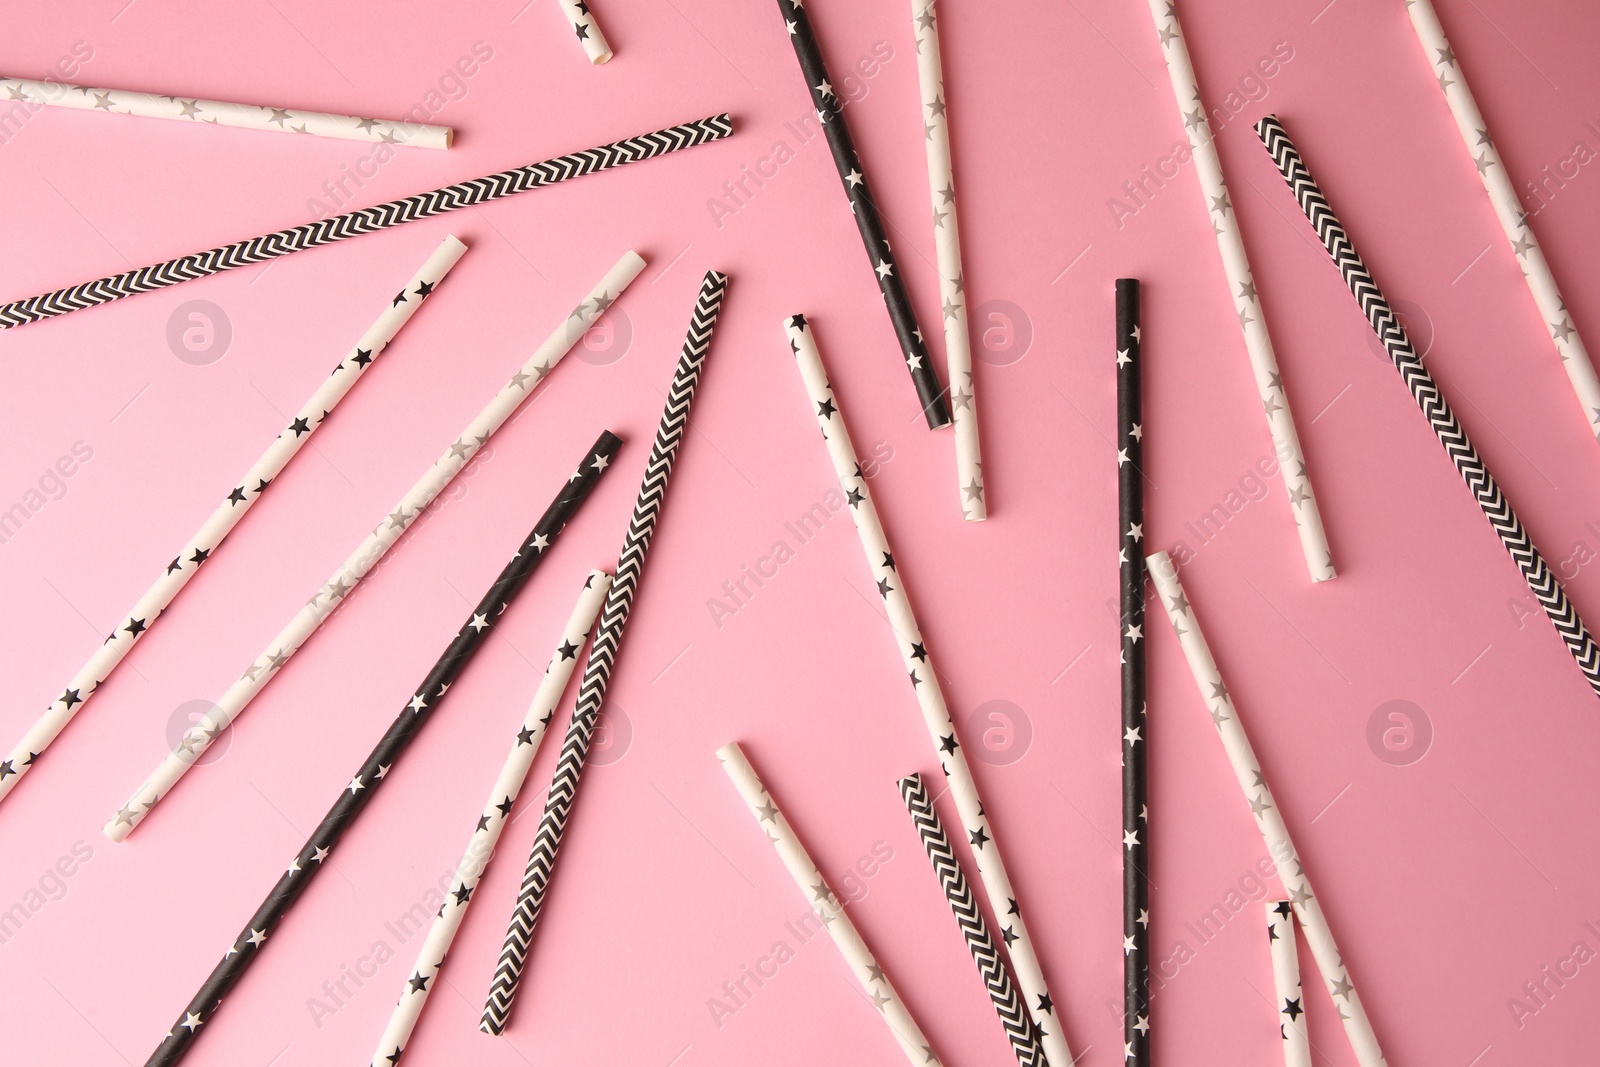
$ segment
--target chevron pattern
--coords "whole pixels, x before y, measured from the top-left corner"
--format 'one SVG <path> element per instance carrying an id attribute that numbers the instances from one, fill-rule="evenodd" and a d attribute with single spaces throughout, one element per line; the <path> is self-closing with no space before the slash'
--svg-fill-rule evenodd
<path id="1" fill-rule="evenodd" d="M 709 270 L 704 279 L 658 429 L 613 580 L 588 657 L 574 715 L 568 729 L 479 1029 L 494 1036 L 503 1033 L 513 1004 L 530 945 L 555 866 L 557 856 L 645 560 L 656 525 L 725 292 L 727 276 Z"/>
<path id="2" fill-rule="evenodd" d="M 451 211 L 483 204 L 500 198 L 725 138 L 733 133 L 730 115 L 722 114 L 355 211 L 0 306 L 0 329 L 11 328 L 115 300 Z"/>
<path id="3" fill-rule="evenodd" d="M 1256 123 L 1256 131 L 1367 318 L 1439 440 L 1579 666 L 1595 693 L 1600 696 L 1600 649 L 1534 544 L 1415 352 L 1405 332 L 1277 117 L 1269 116 Z"/>
<path id="4" fill-rule="evenodd" d="M 977 965 L 1021 1067 L 1048 1067 L 1039 1036 L 1022 1001 L 1008 966 L 1001 957 L 982 913 L 976 903 L 970 886 L 960 866 L 919 774 L 913 774 L 899 780 L 898 787 L 971 953 Z"/>

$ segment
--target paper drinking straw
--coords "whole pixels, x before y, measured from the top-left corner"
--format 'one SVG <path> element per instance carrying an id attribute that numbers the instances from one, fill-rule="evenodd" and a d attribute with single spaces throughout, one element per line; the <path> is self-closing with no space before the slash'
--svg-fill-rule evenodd
<path id="1" fill-rule="evenodd" d="M 0 764 L 0 800 L 4 799 L 154 623 L 301 448 L 465 252 L 467 247 L 451 234 L 440 245 L 301 408 L 185 546 L 39 718 Z"/>
<path id="2" fill-rule="evenodd" d="M 479 205 L 511 195 L 732 136 L 731 117 L 723 114 L 606 145 L 351 212 L 0 306 L 0 329 L 10 328 L 197 278 L 466 207 Z"/>
<path id="3" fill-rule="evenodd" d="M 1256 124 L 1258 133 L 1308 219 L 1439 440 L 1484 513 L 1596 694 L 1600 696 L 1600 650 L 1559 582 L 1552 573 L 1415 352 L 1408 337 L 1279 121 L 1271 115 Z"/>
<path id="4" fill-rule="evenodd" d="M 1036 1031 L 1017 990 L 1009 968 L 996 947 L 988 926 L 956 857 L 919 774 L 912 774 L 897 782 L 900 792 L 998 1014 L 1003 1028 L 1021 1067 L 1047 1067 L 1047 1062 Z"/>
<path id="5" fill-rule="evenodd" d="M 452 685 L 494 631 L 503 612 L 509 607 L 616 455 L 622 441 L 604 430 L 466 621 L 314 831 L 147 1062 L 146 1067 L 168 1067 L 179 1062 L 319 870 L 343 836 L 383 784 L 384 780 Z"/>
<path id="6" fill-rule="evenodd" d="M 953 420 L 959 497 L 965 521 L 983 521 L 987 516 L 963 271 L 935 5 L 935 0 L 912 0 L 919 79 L 932 202 L 937 271 L 939 275 L 951 410 Z"/>
<path id="7" fill-rule="evenodd" d="M 303 134 L 351 140 L 448 150 L 453 140 L 453 130 L 448 127 L 325 114 L 317 112 L 149 94 L 142 92 L 84 87 L 56 82 L 0 78 L 0 100 L 140 117 L 179 120 L 272 132 Z"/>
<path id="8" fill-rule="evenodd" d="M 1270 337 L 1263 315 L 1235 212 L 1227 188 L 1205 108 L 1184 39 L 1180 35 L 1174 1 L 1150 0 L 1166 63 L 1216 237 L 1227 281 L 1233 300 L 1312 581 L 1317 583 L 1336 577 L 1331 554 Z"/>
<path id="9" fill-rule="evenodd" d="M 1119 545 L 1122 729 L 1123 916 L 1125 1062 L 1140 1067 L 1149 1063 L 1149 913 L 1146 703 L 1146 656 L 1142 639 L 1145 624 L 1143 538 L 1144 517 L 1142 439 L 1140 282 L 1125 278 L 1116 280 L 1117 471 L 1119 494 Z"/>
<path id="10" fill-rule="evenodd" d="M 1529 213 L 1524 209 L 1468 85 L 1456 55 L 1450 47 L 1430 0 L 1407 0 L 1407 11 L 1425 54 L 1435 70 L 1438 83 L 1513 252 L 1593 434 L 1600 436 L 1600 380 L 1571 318 L 1548 263 L 1529 224 Z"/>
<path id="11" fill-rule="evenodd" d="M 371 1061 L 372 1067 L 391 1067 L 398 1063 L 418 1021 L 465 915 L 471 898 L 493 854 L 553 716 L 558 707 L 612 580 L 608 572 L 592 570 L 527 712 L 456 870 L 460 882 L 445 900 L 422 945 L 416 962 Z"/>
<path id="12" fill-rule="evenodd" d="M 912 1065 L 940 1064 L 913 1016 L 856 929 L 841 900 L 837 897 L 736 742 L 731 742 L 717 750 L 716 757 L 804 896 L 817 919 L 827 931 L 848 965 L 853 977 L 883 1018 Z"/>
<path id="13" fill-rule="evenodd" d="M 511 1012 L 533 934 L 551 880 L 565 826 L 579 786 L 588 751 L 666 491 L 725 292 L 727 277 L 712 269 L 704 277 L 620 554 L 616 575 L 604 605 L 586 664 L 574 713 L 565 738 L 480 1025 L 483 1033 L 502 1034 Z"/>
<path id="14" fill-rule="evenodd" d="M 805 316 L 796 315 L 784 320 L 788 339 L 840 485 L 850 509 L 912 687 L 950 787 L 986 897 L 1001 923 L 1018 982 L 1051 1064 L 1069 1065 L 1074 1062 L 1055 1014 L 1042 969 L 972 775 L 909 600 L 843 418 Z"/>
<path id="15" fill-rule="evenodd" d="M 1340 1016 L 1360 1067 L 1378 1067 L 1385 1062 L 1371 1025 L 1292 841 L 1280 809 L 1262 775 L 1261 768 L 1189 601 L 1185 597 L 1175 565 L 1163 550 L 1147 556 L 1147 565 L 1158 595 L 1169 618 L 1229 760 L 1304 932 L 1313 956 Z"/>
<path id="16" fill-rule="evenodd" d="M 777 0 L 812 100 L 817 118 L 825 136 L 919 400 L 930 428 L 942 428 L 952 420 L 880 217 L 843 116 L 841 100 L 834 91 L 806 11 L 794 0 Z"/>
<path id="17" fill-rule="evenodd" d="M 561 0 L 561 6 L 592 65 L 602 65 L 612 58 L 613 53 L 600 29 L 589 4 L 584 0 Z"/>
<path id="18" fill-rule="evenodd" d="M 532 391 L 644 266 L 643 260 L 630 250 L 486 406 L 390 512 L 298 612 L 222 697 L 184 736 L 156 770 L 104 826 L 104 834 L 113 841 L 124 840 L 270 680 L 360 582 L 501 425 L 505 423 Z"/>
<path id="19" fill-rule="evenodd" d="M 1303 1004 L 1293 909 L 1289 900 L 1265 901 L 1267 930 L 1279 1015 L 1279 1021 L 1286 1067 L 1312 1067 L 1308 1031 Z"/>

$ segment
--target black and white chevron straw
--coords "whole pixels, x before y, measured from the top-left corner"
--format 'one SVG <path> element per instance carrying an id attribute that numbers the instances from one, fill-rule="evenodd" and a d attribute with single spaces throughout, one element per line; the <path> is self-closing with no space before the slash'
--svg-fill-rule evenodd
<path id="1" fill-rule="evenodd" d="M 722 114 L 589 149 L 238 242 L 0 306 L 0 329 L 10 328 L 118 299 L 451 211 L 484 204 L 504 197 L 725 138 L 734 132 L 729 114 Z"/>
<path id="2" fill-rule="evenodd" d="M 499 1035 L 506 1027 L 577 789 L 667 487 L 726 289 L 727 277 L 713 269 L 705 275 L 622 547 L 615 574 L 589 652 L 574 714 L 566 735 L 480 1025 L 482 1032 Z"/>
<path id="3" fill-rule="evenodd" d="M 925 787 L 920 774 L 912 774 L 896 783 L 999 1016 L 1000 1020 L 1021 1067 L 1047 1067 L 1047 1062 L 1039 1037 L 1020 995 L 1006 961 L 1002 958 Z"/>
<path id="4" fill-rule="evenodd" d="M 797 0 L 778 0 L 778 5 L 814 106 L 816 117 L 825 136 L 919 400 L 930 429 L 951 425 L 950 413 L 885 231 L 842 113 L 843 104 L 832 85 L 806 11 Z"/>
<path id="5" fill-rule="evenodd" d="M 1596 694 L 1600 696 L 1600 650 L 1560 583 L 1547 565 L 1414 350 L 1406 334 L 1277 117 L 1268 115 L 1255 125 L 1258 134 L 1324 246 L 1456 468 L 1557 630 Z"/>
<path id="6" fill-rule="evenodd" d="M 321 867 L 346 831 L 360 815 L 449 688 L 496 629 L 501 616 L 545 558 L 567 524 L 595 486 L 619 450 L 622 441 L 609 431 L 603 431 L 449 644 L 441 656 L 304 845 L 148 1061 L 145 1067 L 168 1067 L 180 1061 Z"/>
<path id="7" fill-rule="evenodd" d="M 1125 1063 L 1137 1067 L 1149 1064 L 1149 908 L 1146 719 L 1146 664 L 1144 639 L 1146 574 L 1143 543 L 1144 506 L 1143 493 L 1140 306 L 1140 282 L 1125 278 L 1116 280 L 1116 347 L 1118 434 L 1116 459 L 1119 493 L 1120 648 L 1121 652 L 1122 750 L 1124 1021 Z"/>

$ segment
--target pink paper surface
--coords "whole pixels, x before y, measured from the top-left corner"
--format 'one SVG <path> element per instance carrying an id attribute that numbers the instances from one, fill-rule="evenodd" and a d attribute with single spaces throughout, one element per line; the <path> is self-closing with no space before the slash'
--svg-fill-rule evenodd
<path id="1" fill-rule="evenodd" d="M 395 118 L 417 104 L 459 132 L 451 152 L 402 151 L 374 169 L 367 145 L 48 109 L 0 129 L 1 295 L 9 300 L 309 220 L 317 208 L 358 207 L 725 110 L 738 122 L 727 142 L 0 334 L 0 509 L 40 502 L 0 546 L 0 745 L 19 735 L 447 231 L 471 247 L 443 287 L 0 811 L 0 1062 L 89 1065 L 144 1061 L 602 425 L 629 444 L 530 588 L 190 1054 L 194 1066 L 364 1063 L 415 960 L 428 892 L 456 861 L 585 571 L 613 563 L 702 271 L 727 271 L 730 291 L 614 681 L 612 727 L 576 808 L 511 1029 L 495 1040 L 475 1028 L 561 735 L 548 741 L 405 1059 L 411 1064 L 888 1064 L 900 1055 L 831 946 L 788 929 L 807 907 L 714 763 L 718 744 L 743 743 L 948 1065 L 1010 1062 L 1005 1040 L 893 786 L 898 776 L 937 767 L 845 514 L 803 541 L 792 525 L 835 485 L 779 327 L 784 314 L 809 315 L 858 447 L 881 463 L 873 486 L 1075 1049 L 1090 1067 L 1122 1062 L 1112 279 L 1144 280 L 1149 545 L 1192 552 L 1183 576 L 1392 1065 L 1573 1063 L 1593 1056 L 1600 921 L 1596 700 L 1426 427 L 1249 128 L 1267 110 L 1280 114 L 1519 514 L 1591 623 L 1600 622 L 1600 458 L 1398 0 L 1184 3 L 1184 28 L 1210 108 L 1230 113 L 1220 147 L 1341 576 L 1310 585 L 1278 480 L 1252 477 L 1270 447 L 1193 173 L 1152 180 L 1183 134 L 1145 3 L 946 3 L 941 20 L 969 290 L 986 349 L 977 369 L 991 519 L 960 522 L 950 436 L 925 429 L 822 138 L 801 135 L 810 105 L 772 0 L 596 4 L 616 59 L 592 69 L 552 3 L 184 6 L 115 1 L 8 11 L 4 72 L 42 78 L 81 41 L 80 83 Z M 1166 622 L 1150 616 L 1155 1055 L 1169 1064 L 1270 1063 L 1279 1053 L 1256 864 L 1266 855 Z M 1578 326 L 1600 345 L 1600 292 L 1589 269 L 1600 229 L 1598 11 L 1581 3 L 1440 0 L 1440 15 L 1518 185 L 1553 174 L 1535 225 Z M 651 261 L 605 324 L 243 716 L 221 758 L 191 774 L 126 845 L 109 844 L 99 827 L 162 756 L 195 702 L 215 698 L 626 247 Z M 908 4 L 814 0 L 810 8 L 933 348 L 942 353 Z M 167 326 L 196 299 L 220 308 L 232 341 L 210 364 L 178 359 Z M 1354 1062 L 1303 950 L 1317 1063 Z M 1217 504 L 1230 517 L 1202 543 L 1192 527 Z M 60 482 L 48 475 L 75 447 L 93 454 Z M 1397 710 L 1423 731 L 1381 739 Z"/>

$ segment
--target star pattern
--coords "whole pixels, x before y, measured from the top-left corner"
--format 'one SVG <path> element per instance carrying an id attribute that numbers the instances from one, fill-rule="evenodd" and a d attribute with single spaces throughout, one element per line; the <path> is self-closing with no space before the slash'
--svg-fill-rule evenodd
<path id="1" fill-rule="evenodd" d="M 951 417 L 940 381 L 932 368 L 912 304 L 907 294 L 880 215 L 843 116 L 843 103 L 835 92 L 806 10 L 791 0 L 779 0 L 779 7 L 818 121 L 827 141 L 846 198 L 861 236 L 867 257 L 902 352 L 903 359 L 930 428 L 949 426 Z"/>

